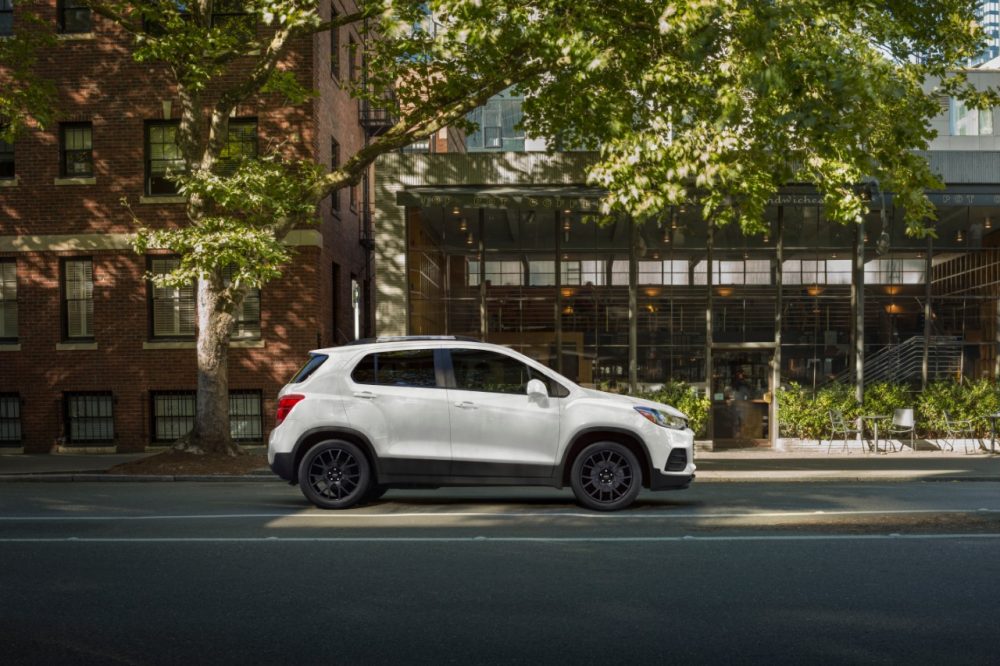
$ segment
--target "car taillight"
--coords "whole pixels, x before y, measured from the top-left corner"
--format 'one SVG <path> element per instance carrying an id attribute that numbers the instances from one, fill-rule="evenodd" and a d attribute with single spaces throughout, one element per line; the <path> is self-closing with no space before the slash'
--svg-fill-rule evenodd
<path id="1" fill-rule="evenodd" d="M 277 424 L 281 424 L 288 415 L 292 409 L 297 403 L 305 398 L 305 396 L 300 394 L 289 394 L 281 397 L 279 400 L 276 417 Z"/>

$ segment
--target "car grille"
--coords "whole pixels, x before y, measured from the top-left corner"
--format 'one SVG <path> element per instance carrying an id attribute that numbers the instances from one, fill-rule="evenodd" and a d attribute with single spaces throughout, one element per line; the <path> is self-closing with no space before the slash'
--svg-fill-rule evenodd
<path id="1" fill-rule="evenodd" d="M 674 449 L 669 455 L 666 464 L 665 471 L 683 471 L 687 465 L 687 453 L 685 449 Z"/>

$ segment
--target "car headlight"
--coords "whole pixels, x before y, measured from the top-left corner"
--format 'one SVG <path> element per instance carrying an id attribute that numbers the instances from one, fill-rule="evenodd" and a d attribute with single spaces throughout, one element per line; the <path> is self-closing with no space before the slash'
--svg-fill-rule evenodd
<path id="1" fill-rule="evenodd" d="M 634 408 L 638 413 L 651 422 L 662 427 L 680 430 L 687 428 L 687 420 L 684 418 L 667 414 L 659 410 L 653 408 L 641 406 L 635 406 Z"/>

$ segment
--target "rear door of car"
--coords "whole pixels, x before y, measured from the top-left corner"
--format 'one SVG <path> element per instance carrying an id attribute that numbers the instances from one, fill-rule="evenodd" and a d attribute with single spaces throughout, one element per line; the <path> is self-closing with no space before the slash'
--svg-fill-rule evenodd
<path id="1" fill-rule="evenodd" d="M 373 351 L 362 356 L 352 367 L 348 379 L 349 393 L 345 402 L 348 418 L 353 427 L 367 436 L 376 450 L 382 472 L 395 475 L 442 475 L 448 473 L 451 457 L 449 407 L 444 380 L 434 359 L 443 352 L 430 348 Z"/>

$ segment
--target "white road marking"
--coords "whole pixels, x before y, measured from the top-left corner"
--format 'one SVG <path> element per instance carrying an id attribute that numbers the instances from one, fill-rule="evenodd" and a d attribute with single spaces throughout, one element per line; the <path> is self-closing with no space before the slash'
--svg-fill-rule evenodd
<path id="1" fill-rule="evenodd" d="M 779 541 L 853 541 L 912 540 L 991 540 L 1000 539 L 1000 534 L 962 534 L 904 534 L 838 535 L 750 535 L 716 536 L 596 537 L 491 537 L 481 536 L 459 537 L 237 537 L 230 538 L 202 537 L 99 538 L 79 537 L 45 538 L 0 538 L 0 544 L 36 544 L 71 543 L 75 544 L 134 543 L 280 543 L 284 542 L 301 543 L 471 543 L 494 542 L 527 543 L 660 543 L 683 542 L 756 542 Z"/>
<path id="2" fill-rule="evenodd" d="M 469 518 L 577 518 L 607 521 L 700 519 L 723 518 L 776 518 L 856 516 L 939 514 L 1000 513 L 1000 509 L 977 508 L 973 509 L 926 509 L 786 511 L 751 512 L 661 513 L 614 513 L 557 511 L 541 512 L 414 512 L 392 513 L 332 512 L 199 514 L 98 515 L 50 515 L 28 516 L 0 516 L 0 522 L 127 521 L 189 520 L 287 519 L 321 520 L 347 520 L 456 517 Z"/>

